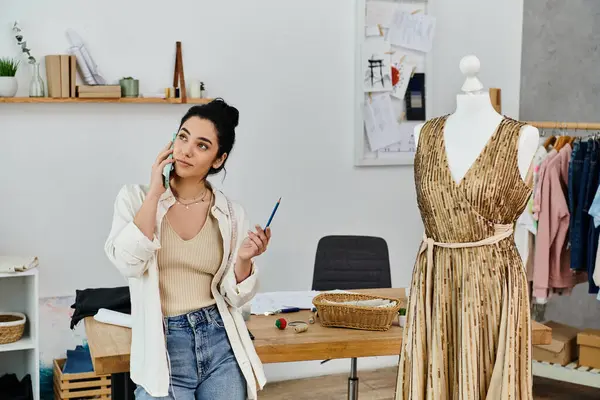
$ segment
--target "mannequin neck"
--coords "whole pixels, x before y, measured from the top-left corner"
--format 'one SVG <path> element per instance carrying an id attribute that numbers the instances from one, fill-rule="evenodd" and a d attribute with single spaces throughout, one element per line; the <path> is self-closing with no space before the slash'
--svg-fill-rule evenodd
<path id="1" fill-rule="evenodd" d="M 457 117 L 462 117 L 471 118 L 475 117 L 480 118 L 497 118 L 501 116 L 494 108 L 491 102 L 490 94 L 486 91 L 474 94 L 471 93 L 467 94 L 457 94 L 456 101 L 457 106 L 454 115 Z"/>

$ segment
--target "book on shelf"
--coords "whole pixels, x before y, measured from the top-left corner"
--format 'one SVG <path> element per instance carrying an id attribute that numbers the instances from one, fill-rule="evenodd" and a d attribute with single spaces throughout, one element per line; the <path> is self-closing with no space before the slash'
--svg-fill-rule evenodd
<path id="1" fill-rule="evenodd" d="M 65 98 L 76 97 L 75 89 L 76 87 L 76 61 L 75 56 L 63 54 L 56 55 L 45 55 L 46 73 L 48 92 L 48 97 L 55 98 Z"/>
<path id="2" fill-rule="evenodd" d="M 77 88 L 77 97 L 82 98 L 121 98 L 121 87 L 118 85 L 78 85 Z"/>

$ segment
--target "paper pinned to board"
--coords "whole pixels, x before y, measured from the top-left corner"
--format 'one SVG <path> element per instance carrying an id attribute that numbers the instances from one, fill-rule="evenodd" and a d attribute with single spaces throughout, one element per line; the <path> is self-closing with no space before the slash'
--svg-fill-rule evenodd
<path id="1" fill-rule="evenodd" d="M 381 33 L 382 33 L 379 26 L 375 25 L 373 26 L 366 26 L 365 29 L 365 36 L 368 37 L 373 37 L 382 36 Z"/>
<path id="2" fill-rule="evenodd" d="M 394 14 L 399 8 L 399 4 L 393 2 L 387 1 L 368 1 L 366 5 L 366 14 L 365 25 L 375 25 L 379 24 L 385 27 L 390 27 Z"/>
<path id="3" fill-rule="evenodd" d="M 365 123 L 365 127 L 369 144 L 371 151 L 376 151 L 392 144 L 400 141 L 402 137 L 399 129 L 399 125 L 394 112 L 390 96 L 387 92 L 383 94 L 374 94 L 370 96 L 369 100 L 365 101 L 364 119 Z"/>
<path id="4" fill-rule="evenodd" d="M 393 45 L 399 46 L 424 52 L 429 52 L 432 47 L 436 23 L 436 18 L 423 13 L 410 13 L 398 10 L 394 14 L 391 22 L 389 34 L 389 39 Z"/>
<path id="5" fill-rule="evenodd" d="M 364 92 L 371 92 L 392 91 L 391 61 L 391 50 L 390 43 L 386 41 L 380 36 L 367 38 L 363 44 L 362 53 L 363 87 Z"/>
<path id="6" fill-rule="evenodd" d="M 406 57 L 402 57 L 401 59 L 396 62 L 393 62 L 392 67 L 392 80 L 393 86 L 391 94 L 395 98 L 403 100 L 412 74 L 417 65 L 406 60 Z"/>
<path id="7" fill-rule="evenodd" d="M 402 121 L 399 125 L 399 129 L 401 140 L 382 149 L 377 152 L 378 158 L 382 158 L 382 159 L 395 157 L 398 153 L 412 153 L 416 152 L 416 142 L 414 134 L 415 128 L 423 121 Z"/>

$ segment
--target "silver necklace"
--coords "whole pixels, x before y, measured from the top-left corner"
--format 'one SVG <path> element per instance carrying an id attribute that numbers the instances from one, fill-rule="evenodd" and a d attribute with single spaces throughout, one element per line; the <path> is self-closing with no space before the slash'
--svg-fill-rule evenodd
<path id="1" fill-rule="evenodd" d="M 205 201 L 205 198 L 206 194 L 208 191 L 206 188 L 204 192 L 202 195 L 199 199 L 197 198 L 192 201 L 188 203 L 182 203 L 176 196 L 176 201 L 179 205 L 183 206 L 187 209 L 189 209 L 189 207 Z"/>

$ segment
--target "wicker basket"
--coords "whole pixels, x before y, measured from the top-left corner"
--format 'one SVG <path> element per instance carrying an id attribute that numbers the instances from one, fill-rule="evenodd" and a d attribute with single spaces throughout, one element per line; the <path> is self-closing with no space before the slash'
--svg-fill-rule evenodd
<path id="1" fill-rule="evenodd" d="M 4 312 L 0 314 L 0 344 L 6 344 L 15 342 L 21 339 L 23 335 L 26 320 L 26 316 L 21 313 L 14 313 Z"/>
<path id="2" fill-rule="evenodd" d="M 331 327 L 338 327 L 376 331 L 384 331 L 389 329 L 394 319 L 398 318 L 398 313 L 401 307 L 401 299 L 388 297 L 354 293 L 323 293 L 313 297 L 313 303 L 317 310 L 317 316 L 322 326 Z M 380 299 L 395 301 L 397 305 L 389 307 L 374 307 L 337 304 L 332 304 L 328 302 L 344 302 L 360 300 L 373 300 Z"/>

